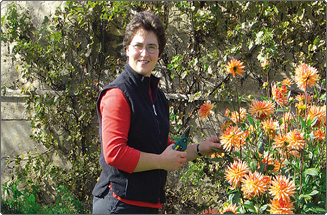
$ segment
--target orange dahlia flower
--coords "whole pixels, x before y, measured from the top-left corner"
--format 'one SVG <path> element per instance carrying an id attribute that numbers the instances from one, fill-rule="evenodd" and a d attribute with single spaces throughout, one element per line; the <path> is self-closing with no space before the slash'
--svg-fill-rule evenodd
<path id="1" fill-rule="evenodd" d="M 282 157 L 280 160 L 276 159 L 273 158 L 272 155 L 268 155 L 270 156 L 266 156 L 261 160 L 261 164 L 262 163 L 269 165 L 273 165 L 274 166 L 274 170 L 273 168 L 272 173 L 277 173 L 280 169 L 282 166 L 286 166 L 283 164 L 284 159 Z M 259 157 L 261 158 L 262 156 L 263 155 L 259 153 Z M 257 166 L 260 166 L 260 164 L 258 160 Z M 263 176 L 265 177 L 269 177 L 269 181 L 270 180 L 270 176 Z M 283 157 L 284 152 L 281 152 L 281 153 Z M 266 165 L 265 170 L 266 172 L 267 167 Z"/>
<path id="2" fill-rule="evenodd" d="M 305 104 L 305 95 L 304 94 L 300 94 L 295 97 L 298 102 Z M 311 102 L 312 98 L 310 95 L 307 95 L 307 103 L 309 104 Z"/>
<path id="3" fill-rule="evenodd" d="M 235 160 L 232 164 L 230 164 L 225 171 L 225 177 L 228 183 L 231 184 L 233 189 L 235 189 L 240 186 L 241 181 L 245 175 L 249 172 L 248 166 L 246 162 L 238 161 Z"/>
<path id="4" fill-rule="evenodd" d="M 273 99 L 282 107 L 286 106 L 288 103 L 287 92 L 287 88 L 284 84 L 280 89 L 276 84 L 272 86 L 272 91 Z"/>
<path id="5" fill-rule="evenodd" d="M 243 133 L 244 133 L 241 129 L 235 126 L 227 128 L 221 136 L 220 139 L 221 139 L 221 143 L 223 147 L 226 151 L 230 151 L 233 147 L 234 148 L 240 149 L 244 143 Z"/>
<path id="6" fill-rule="evenodd" d="M 326 106 L 317 106 L 313 105 L 313 107 L 312 105 L 308 111 L 308 119 L 309 119 L 313 120 L 316 116 L 318 118 L 316 124 L 315 122 L 315 126 L 319 127 L 326 122 Z"/>
<path id="7" fill-rule="evenodd" d="M 291 112 L 287 112 L 285 113 L 284 113 L 283 117 L 281 119 L 283 123 L 290 121 L 294 119 L 293 114 Z"/>
<path id="8" fill-rule="evenodd" d="M 286 165 L 284 164 L 283 163 L 284 159 L 282 157 L 280 162 L 278 159 L 274 160 L 274 170 L 273 168 L 272 173 L 277 173 L 281 168 L 282 167 Z"/>
<path id="9" fill-rule="evenodd" d="M 227 108 L 225 111 L 225 116 L 228 117 L 229 117 L 231 113 L 229 109 Z"/>
<path id="10" fill-rule="evenodd" d="M 275 136 L 273 144 L 274 146 L 274 148 L 284 148 L 285 145 L 286 147 L 287 142 L 286 135 L 284 134 L 279 134 Z"/>
<path id="11" fill-rule="evenodd" d="M 293 84 L 292 80 L 291 80 L 287 78 L 283 80 L 282 83 L 283 84 L 289 86 L 291 86 Z"/>
<path id="12" fill-rule="evenodd" d="M 261 161 L 261 162 L 266 164 L 269 165 L 273 165 L 274 161 L 274 157 L 273 159 L 272 155 L 268 155 L 270 156 L 265 156 Z"/>
<path id="13" fill-rule="evenodd" d="M 297 110 L 297 114 L 300 116 L 305 117 L 305 111 L 306 107 L 305 103 L 299 102 L 301 103 L 296 104 Z"/>
<path id="14" fill-rule="evenodd" d="M 246 109 L 244 108 L 240 108 L 240 115 L 238 111 L 234 111 L 231 113 L 231 117 L 230 117 L 232 121 L 236 124 L 242 122 L 243 122 L 243 121 L 246 117 Z"/>
<path id="15" fill-rule="evenodd" d="M 293 204 L 289 198 L 285 198 L 287 199 L 275 199 L 271 200 L 271 201 L 270 205 L 269 203 L 270 209 L 267 210 L 272 214 L 294 214 L 293 209 L 294 211 L 294 207 Z"/>
<path id="16" fill-rule="evenodd" d="M 199 112 L 198 112 L 200 117 L 202 118 L 200 119 L 207 118 L 210 114 L 211 109 L 215 106 L 209 102 L 207 102 L 205 103 L 200 107 Z"/>
<path id="17" fill-rule="evenodd" d="M 247 129 L 245 132 L 244 130 L 243 137 L 245 139 L 250 136 L 250 133 Z"/>
<path id="18" fill-rule="evenodd" d="M 276 120 L 272 119 L 266 119 L 266 120 L 262 122 L 262 125 L 266 135 L 270 137 L 270 138 L 274 138 L 274 137 L 276 133 L 276 131 L 279 127 L 278 122 Z"/>
<path id="19" fill-rule="evenodd" d="M 223 214 L 227 212 L 232 212 L 233 214 L 237 214 L 237 209 L 238 209 L 237 205 L 233 204 L 231 204 L 229 205 L 223 209 L 222 213 L 220 214 Z"/>
<path id="20" fill-rule="evenodd" d="M 250 106 L 249 111 L 252 115 L 256 116 L 256 118 L 261 120 L 265 118 L 270 116 L 273 113 L 274 109 L 274 105 L 269 101 L 254 101 Z"/>
<path id="21" fill-rule="evenodd" d="M 280 176 L 276 176 L 276 178 L 272 180 L 271 185 L 269 188 L 269 193 L 277 199 L 283 199 L 285 200 L 292 196 L 293 197 L 294 197 L 295 187 L 295 185 L 293 181 L 289 179 L 284 176 L 278 175 Z"/>
<path id="22" fill-rule="evenodd" d="M 265 60 L 265 61 L 261 63 L 261 67 L 264 69 L 269 65 L 269 61 L 267 60 Z"/>
<path id="23" fill-rule="evenodd" d="M 264 193 L 267 189 L 268 188 L 267 185 L 263 179 L 263 177 L 260 172 L 255 171 L 254 173 L 251 172 L 247 175 L 245 175 L 242 181 L 241 189 L 243 193 L 245 198 L 250 199 L 251 199 L 256 196 L 258 196 Z"/>
<path id="24" fill-rule="evenodd" d="M 269 176 L 263 176 L 262 178 L 262 182 L 267 185 L 269 185 L 271 182 L 271 177 Z"/>
<path id="25" fill-rule="evenodd" d="M 320 128 L 318 131 L 317 129 L 314 133 L 314 137 L 319 140 L 324 140 L 326 136 L 325 129 L 323 129 L 323 132 Z"/>
<path id="26" fill-rule="evenodd" d="M 304 91 L 306 90 L 306 88 L 316 84 L 316 83 L 318 79 L 318 74 L 317 70 L 313 67 L 306 64 L 300 64 L 302 65 L 298 65 L 295 70 L 295 80 L 299 88 Z"/>
<path id="27" fill-rule="evenodd" d="M 234 59 L 230 60 L 232 61 L 229 61 L 226 67 L 227 71 L 227 73 L 231 73 L 233 76 L 234 78 L 236 75 L 237 74 L 243 77 L 244 76 L 240 73 L 244 72 L 243 67 L 244 69 L 244 66 L 242 62 L 238 60 Z"/>
<path id="28" fill-rule="evenodd" d="M 219 214 L 219 211 L 216 209 L 207 209 L 202 213 L 205 214 Z"/>
<path id="29" fill-rule="evenodd" d="M 299 150 L 303 148 L 304 148 L 306 141 L 303 136 L 304 135 L 299 132 L 301 131 L 296 130 L 295 130 L 288 132 L 286 135 L 286 141 L 289 143 L 287 147 L 290 150 L 294 149 Z"/>

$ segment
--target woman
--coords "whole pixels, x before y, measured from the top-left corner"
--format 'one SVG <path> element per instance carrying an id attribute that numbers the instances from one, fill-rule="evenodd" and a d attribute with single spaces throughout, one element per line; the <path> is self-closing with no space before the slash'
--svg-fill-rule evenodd
<path id="1" fill-rule="evenodd" d="M 186 152 L 174 151 L 168 136 L 169 130 L 169 111 L 167 99 L 162 91 L 158 86 L 159 79 L 155 77 L 151 73 L 164 49 L 166 43 L 164 26 L 158 17 L 148 12 L 139 12 L 127 26 L 123 43 L 125 48 L 128 59 L 124 69 L 120 76 L 101 91 L 97 103 L 97 108 L 99 119 L 99 126 L 101 145 L 100 163 L 102 170 L 100 177 L 93 191 L 94 198 L 93 209 L 93 214 L 123 213 L 127 214 L 134 213 L 157 213 L 165 201 L 165 194 L 164 189 L 168 171 L 176 170 L 186 162 L 194 159 L 202 155 L 207 155 L 213 153 L 212 148 L 222 149 L 217 137 L 212 137 L 198 145 L 189 145 Z"/>

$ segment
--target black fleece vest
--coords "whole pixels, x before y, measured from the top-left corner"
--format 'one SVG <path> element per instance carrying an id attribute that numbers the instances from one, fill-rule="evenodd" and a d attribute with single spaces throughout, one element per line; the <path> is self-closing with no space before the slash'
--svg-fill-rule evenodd
<path id="1" fill-rule="evenodd" d="M 157 87 L 159 79 L 151 75 L 151 77 L 145 77 L 137 73 L 127 64 L 123 72 L 111 83 L 100 92 L 97 103 L 97 110 L 99 122 L 100 141 L 102 141 L 101 126 L 101 115 L 99 111 L 100 103 L 102 97 L 108 89 L 115 88 L 119 88 L 123 93 L 130 106 L 131 114 L 131 119 L 127 145 L 143 152 L 159 154 L 163 152 L 167 146 L 169 127 L 169 113 L 168 102 L 163 92 Z M 165 203 L 165 193 L 164 189 L 166 181 L 167 173 L 165 170 L 154 170 L 135 173 L 130 174 L 107 164 L 105 161 L 101 143 L 101 153 L 99 162 L 102 168 L 101 174 L 92 194 L 98 197 L 102 197 L 106 192 L 110 183 L 114 193 L 123 199 L 134 200 L 153 203 Z M 153 105 L 149 93 L 149 87 L 154 90 L 152 95 L 153 101 Z"/>

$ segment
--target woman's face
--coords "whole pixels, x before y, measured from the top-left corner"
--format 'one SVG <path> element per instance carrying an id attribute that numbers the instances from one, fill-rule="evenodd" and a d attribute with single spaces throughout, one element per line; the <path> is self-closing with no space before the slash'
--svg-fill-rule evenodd
<path id="1" fill-rule="evenodd" d="M 138 29 L 130 44 L 126 49 L 126 54 L 128 57 L 128 64 L 138 73 L 144 76 L 150 76 L 152 71 L 156 64 L 159 56 L 159 46 L 156 35 L 151 31 L 147 31 L 143 29 Z"/>

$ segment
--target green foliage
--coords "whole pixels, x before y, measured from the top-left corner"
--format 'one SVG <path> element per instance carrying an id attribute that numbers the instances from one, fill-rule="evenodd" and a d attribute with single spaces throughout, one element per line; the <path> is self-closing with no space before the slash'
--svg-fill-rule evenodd
<path id="1" fill-rule="evenodd" d="M 81 202 L 73 196 L 69 189 L 64 186 L 59 186 L 57 189 L 58 194 L 56 200 L 55 199 L 55 204 L 53 207 L 49 207 L 48 210 L 50 214 L 78 214 L 82 213 L 83 209 L 82 206 L 82 202 Z"/>
<path id="2" fill-rule="evenodd" d="M 34 188 L 32 193 L 27 192 L 26 190 L 20 191 L 17 187 L 19 181 L 17 181 L 10 185 L 9 186 L 7 182 L 3 184 L 2 188 L 3 192 L 3 194 L 7 196 L 7 198 L 5 199 L 1 198 L 1 211 L 4 213 L 32 214 L 41 213 L 41 208 L 39 204 L 35 201 L 36 199 L 35 195 L 38 191 L 36 186 L 32 187 Z"/>
<path id="3" fill-rule="evenodd" d="M 196 164 L 192 162 L 192 164 L 191 162 L 188 168 L 188 171 L 184 173 L 184 174 L 181 178 L 181 180 L 185 182 L 190 181 L 193 185 L 197 185 L 204 176 L 204 169 L 207 163 L 203 162 Z"/>
<path id="4" fill-rule="evenodd" d="M 19 181 L 16 181 L 10 184 L 6 182 L 2 185 L 3 195 L 6 197 L 1 199 L 1 209 L 2 213 L 7 214 L 78 214 L 82 212 L 82 203 L 76 199 L 70 191 L 64 186 L 59 186 L 56 191 L 57 193 L 56 198 L 54 203 L 47 205 L 42 205 L 36 201 L 37 196 L 40 191 L 39 187 L 35 185 L 32 186 L 32 191 L 25 189 L 22 190 L 18 188 Z"/>

